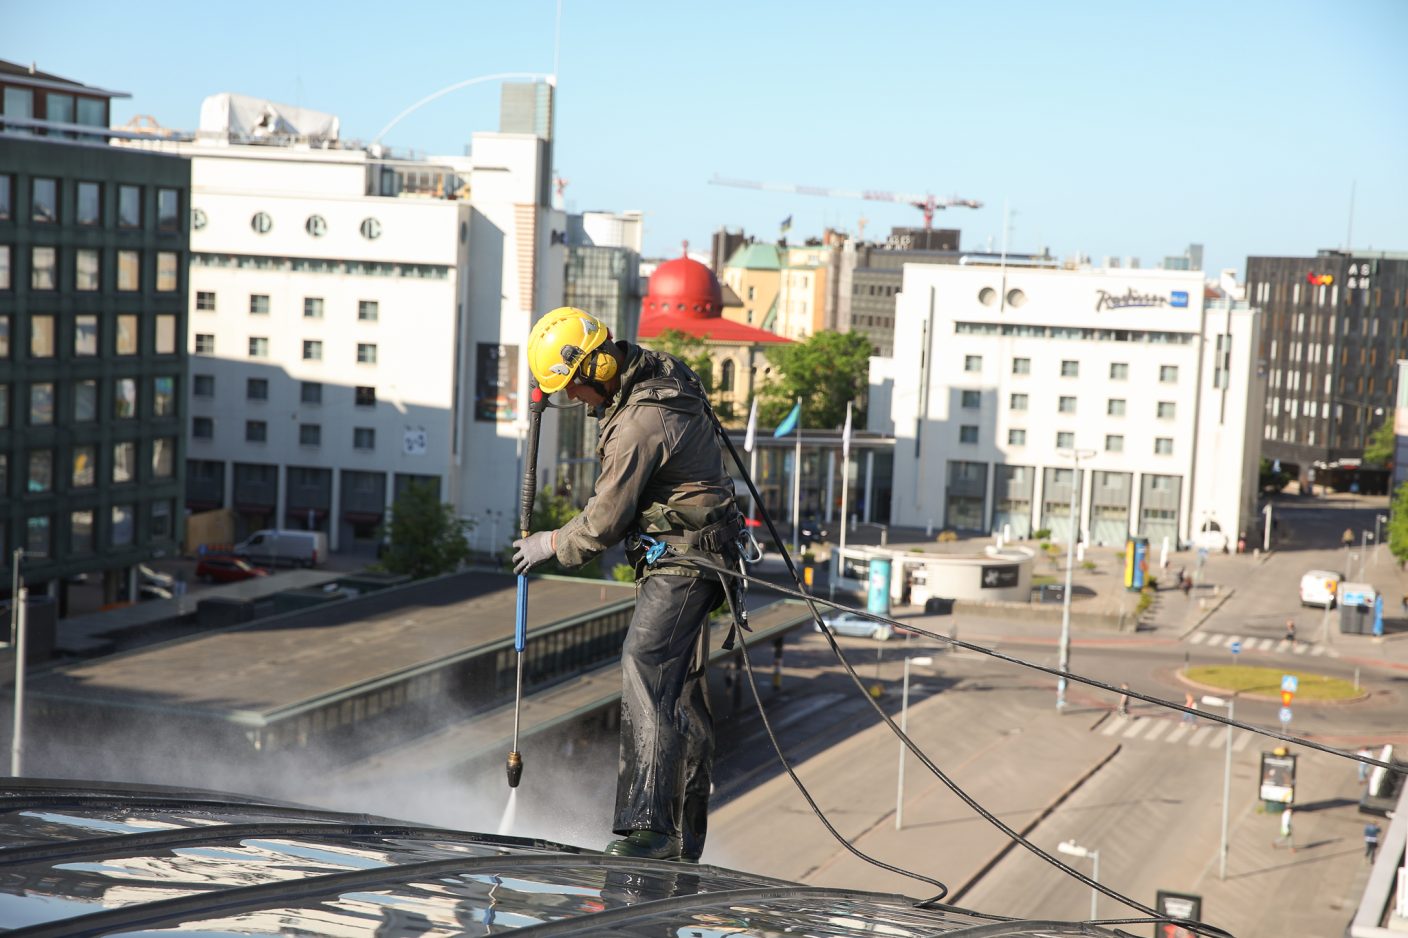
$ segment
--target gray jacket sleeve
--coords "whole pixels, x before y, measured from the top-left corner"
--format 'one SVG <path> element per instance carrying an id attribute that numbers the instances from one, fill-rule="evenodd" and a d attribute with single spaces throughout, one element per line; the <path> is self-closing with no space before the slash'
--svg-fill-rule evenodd
<path id="1" fill-rule="evenodd" d="M 642 494 L 664 458 L 664 437 L 661 412 L 657 407 L 635 407 L 633 413 L 625 414 L 604 443 L 602 455 L 602 471 L 597 480 L 594 493 L 581 513 L 557 530 L 555 549 L 557 560 L 566 567 L 579 567 L 622 540 L 639 514 Z"/>

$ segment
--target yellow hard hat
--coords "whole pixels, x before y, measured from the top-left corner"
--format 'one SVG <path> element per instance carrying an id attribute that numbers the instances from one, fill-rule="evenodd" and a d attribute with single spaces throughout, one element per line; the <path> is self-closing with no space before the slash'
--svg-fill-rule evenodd
<path id="1" fill-rule="evenodd" d="M 530 334 L 527 352 L 529 366 L 544 394 L 553 394 L 562 390 L 571 381 L 586 358 L 606 340 L 609 331 L 601 321 L 581 309 L 570 307 L 560 307 L 547 313 L 537 321 Z"/>

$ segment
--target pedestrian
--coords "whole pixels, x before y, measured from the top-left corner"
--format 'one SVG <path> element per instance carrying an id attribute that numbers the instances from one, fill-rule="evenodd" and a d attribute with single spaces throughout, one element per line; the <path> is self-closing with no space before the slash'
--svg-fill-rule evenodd
<path id="1" fill-rule="evenodd" d="M 1193 583 L 1192 579 L 1185 574 L 1182 573 L 1179 586 L 1187 600 L 1188 600 Z"/>
<path id="2" fill-rule="evenodd" d="M 1285 640 L 1293 644 L 1296 642 L 1296 636 L 1295 623 L 1293 618 L 1288 618 L 1286 621 L 1286 625 Z"/>
<path id="3" fill-rule="evenodd" d="M 1190 693 L 1185 693 L 1185 699 L 1184 706 L 1190 710 L 1194 711 L 1198 710 L 1196 698 Z M 1182 722 L 1191 724 L 1196 722 L 1196 717 L 1194 713 L 1188 712 L 1184 712 Z"/>
<path id="4" fill-rule="evenodd" d="M 532 329 L 526 350 L 530 368 L 544 394 L 564 392 L 571 401 L 585 404 L 599 421 L 599 477 L 583 511 L 558 529 L 536 532 L 514 542 L 514 569 L 520 575 L 549 560 L 577 568 L 624 539 L 636 580 L 636 604 L 623 646 L 619 769 L 612 830 L 621 837 L 606 846 L 607 855 L 698 861 L 704 846 L 714 744 L 712 719 L 707 696 L 707 619 L 726 600 L 739 622 L 740 582 L 690 564 L 691 557 L 730 569 L 737 564 L 744 527 L 706 393 L 697 375 L 678 358 L 624 341 L 613 341 L 604 323 L 580 309 L 562 307 L 545 314 Z M 646 557 L 655 544 L 666 544 L 666 554 Z"/>
<path id="5" fill-rule="evenodd" d="M 1128 695 L 1129 686 L 1127 682 L 1122 682 L 1121 689 L 1124 693 L 1121 695 L 1118 712 L 1121 717 L 1129 717 L 1129 693 Z"/>
<path id="6" fill-rule="evenodd" d="M 1279 836 L 1273 843 L 1273 847 L 1278 847 L 1284 843 L 1289 846 L 1292 853 L 1296 852 L 1293 836 L 1293 814 L 1291 806 L 1287 805 L 1281 814 Z"/>
<path id="7" fill-rule="evenodd" d="M 1347 549 L 1353 545 L 1354 537 L 1352 530 L 1350 528 L 1346 528 L 1342 536 L 1342 543 Z"/>
<path id="8" fill-rule="evenodd" d="M 1370 766 L 1365 761 L 1358 761 L 1357 766 L 1358 780 L 1361 785 L 1367 782 Z M 1357 753 L 1361 760 L 1365 759 L 1372 758 L 1373 754 L 1369 748 L 1363 746 Z"/>
<path id="9" fill-rule="evenodd" d="M 1376 855 L 1381 828 L 1377 822 L 1371 821 L 1364 827 L 1365 855 L 1365 860 L 1370 863 L 1374 862 Z"/>

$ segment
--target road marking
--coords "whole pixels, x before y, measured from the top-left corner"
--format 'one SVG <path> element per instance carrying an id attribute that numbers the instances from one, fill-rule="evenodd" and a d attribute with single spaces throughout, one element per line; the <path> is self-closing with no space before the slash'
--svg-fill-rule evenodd
<path id="1" fill-rule="evenodd" d="M 1210 646 L 1215 646 L 1220 645 L 1227 636 L 1220 633 L 1214 633 L 1208 637 L 1207 644 Z"/>
<path id="2" fill-rule="evenodd" d="M 1258 646 L 1260 651 L 1270 651 L 1273 645 L 1273 640 L 1269 639 L 1261 639 Z"/>
<path id="3" fill-rule="evenodd" d="M 1185 735 L 1193 725 L 1189 723 L 1181 723 L 1169 737 L 1166 742 L 1171 743 L 1175 743 Z"/>
<path id="4" fill-rule="evenodd" d="M 1140 734 L 1144 728 L 1144 724 L 1131 720 L 1128 729 L 1122 734 L 1124 738 L 1132 738 Z"/>
<path id="5" fill-rule="evenodd" d="M 1159 720 L 1153 721 L 1153 725 L 1148 734 L 1144 738 L 1149 741 L 1154 741 L 1173 725 L 1169 720 Z"/>
<path id="6" fill-rule="evenodd" d="M 1289 640 L 1282 639 L 1276 644 L 1275 649 L 1276 652 L 1281 653 L 1285 652 L 1290 646 Z"/>
<path id="7" fill-rule="evenodd" d="M 1103 736 L 1110 736 L 1122 729 L 1127 721 L 1127 718 L 1121 717 L 1117 717 L 1101 730 Z"/>
<path id="8" fill-rule="evenodd" d="M 1191 644 L 1200 644 L 1207 640 L 1207 634 L 1200 632 L 1195 632 L 1190 640 Z"/>
<path id="9" fill-rule="evenodd" d="M 1204 726 L 1196 731 L 1188 741 L 1188 745 L 1191 747 L 1202 745 L 1203 741 L 1212 733 L 1215 728 L 1214 726 Z"/>
<path id="10" fill-rule="evenodd" d="M 1307 646 L 1302 643 L 1297 643 L 1294 648 L 1294 654 L 1299 655 L 1304 655 L 1307 651 Z"/>
<path id="11" fill-rule="evenodd" d="M 1311 656 L 1321 656 L 1325 654 L 1326 650 L 1323 645 L 1315 645 L 1311 652 L 1310 651 Z"/>
<path id="12" fill-rule="evenodd" d="M 1254 735 L 1245 731 L 1237 734 L 1232 747 L 1234 752 L 1240 752 L 1247 747 Z"/>

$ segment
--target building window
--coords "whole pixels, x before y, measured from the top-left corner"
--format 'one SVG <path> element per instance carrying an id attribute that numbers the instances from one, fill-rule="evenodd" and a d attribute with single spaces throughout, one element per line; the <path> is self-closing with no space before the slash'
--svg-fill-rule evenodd
<path id="1" fill-rule="evenodd" d="M 170 538 L 174 533 L 173 517 L 174 513 L 172 500 L 160 500 L 151 503 L 151 514 L 150 537 L 155 538 Z"/>
<path id="2" fill-rule="evenodd" d="M 305 318 L 312 318 L 321 319 L 324 315 L 324 302 L 323 298 L 309 297 L 304 298 L 303 314 Z"/>
<path id="3" fill-rule="evenodd" d="M 1174 402 L 1168 402 L 1162 401 L 1157 403 L 1157 419 L 1170 420 L 1175 418 L 1176 407 Z"/>
<path id="4" fill-rule="evenodd" d="M 115 354 L 125 356 L 139 354 L 139 317 L 134 314 L 123 314 L 116 317 L 115 343 L 114 348 Z"/>
<path id="5" fill-rule="evenodd" d="M 1058 402 L 1058 412 L 1066 414 L 1072 414 L 1076 412 L 1076 398 L 1073 396 L 1060 396 Z"/>
<path id="6" fill-rule="evenodd" d="M 268 399 L 268 391 L 269 383 L 267 379 L 261 378 L 248 378 L 247 382 L 246 399 L 253 401 L 264 401 Z"/>
<path id="7" fill-rule="evenodd" d="M 117 222 L 119 228 L 140 228 L 142 223 L 141 212 L 141 190 L 139 186 L 121 185 L 118 190 L 118 209 Z"/>
<path id="8" fill-rule="evenodd" d="M 271 310 L 270 299 L 269 295 L 251 294 L 249 298 L 249 313 L 253 315 L 265 315 L 269 314 Z"/>
<path id="9" fill-rule="evenodd" d="M 159 376 L 153 378 L 153 403 L 152 412 L 154 417 L 160 417 L 171 416 L 175 414 L 175 378 L 170 376 Z"/>
<path id="10" fill-rule="evenodd" d="M 1107 403 L 1107 415 L 1121 417 L 1126 415 L 1126 401 L 1123 399 L 1109 399 Z"/>
<path id="11" fill-rule="evenodd" d="M 975 409 L 980 407 L 980 392 L 976 390 L 961 390 L 961 407 L 968 409 Z"/>
<path id="12" fill-rule="evenodd" d="M 94 512 L 90 509 L 71 511 L 70 516 L 70 551 L 76 554 L 87 554 L 92 552 L 94 548 L 93 531 Z"/>
<path id="13" fill-rule="evenodd" d="M 49 246 L 33 246 L 31 250 L 31 289 L 37 291 L 51 291 L 57 289 L 57 248 Z"/>
<path id="14" fill-rule="evenodd" d="M 136 444 L 132 442 L 120 442 L 113 445 L 112 482 L 116 484 L 132 482 L 135 478 L 136 462 Z"/>
<path id="15" fill-rule="evenodd" d="M 1022 357 L 1013 358 L 1012 365 L 1012 374 L 1017 375 L 1026 375 L 1030 374 L 1031 362 L 1030 358 Z"/>
<path id="16" fill-rule="evenodd" d="M 982 357 L 979 355 L 966 355 L 964 361 L 964 372 L 980 372 L 982 365 Z"/>
<path id="17" fill-rule="evenodd" d="M 1165 365 L 1160 367 L 1160 375 L 1159 380 L 1163 383 L 1176 383 L 1178 380 L 1178 366 L 1172 365 Z"/>
<path id="18" fill-rule="evenodd" d="M 52 224 L 58 222 L 58 185 L 56 179 L 35 177 L 31 183 L 32 204 L 31 209 L 31 221 L 38 223 Z"/>
<path id="19" fill-rule="evenodd" d="M 45 94 L 45 103 L 46 118 L 49 122 L 68 124 L 74 123 L 74 99 L 73 95 L 49 92 Z M 49 135 L 71 138 L 75 136 L 72 132 L 62 131 L 48 131 Z"/>
<path id="20" fill-rule="evenodd" d="M 0 174 L 0 220 L 7 221 L 11 220 L 13 216 L 13 176 L 7 173 Z"/>
<path id="21" fill-rule="evenodd" d="M 74 317 L 73 353 L 75 357 L 87 357 L 96 356 L 99 352 L 99 332 L 98 319 L 96 315 L 85 314 Z"/>
<path id="22" fill-rule="evenodd" d="M 315 361 L 322 360 L 323 350 L 323 343 L 319 340 L 304 340 L 302 344 L 302 356 L 304 360 L 308 360 Z"/>
<path id="23" fill-rule="evenodd" d="M 1056 434 L 1056 447 L 1059 449 L 1074 449 L 1074 432 L 1061 431 Z"/>
<path id="24" fill-rule="evenodd" d="M 100 255 L 97 249 L 78 249 L 75 253 L 75 290 L 81 292 L 91 292 L 100 290 Z"/>
<path id="25" fill-rule="evenodd" d="M 1028 395 L 1024 393 L 1012 393 L 1010 396 L 1010 410 L 1017 411 L 1025 411 L 1028 409 L 1029 401 Z"/>
<path id="26" fill-rule="evenodd" d="M 1105 450 L 1108 452 L 1124 452 L 1124 439 L 1123 435 L 1106 435 L 1105 440 Z"/>
<path id="27" fill-rule="evenodd" d="M 12 245 L 0 245 L 0 291 L 8 291 L 12 289 Z"/>
<path id="28" fill-rule="evenodd" d="M 158 251 L 157 256 L 157 265 L 156 288 L 157 292 L 176 292 L 178 288 L 178 255 L 174 252 Z"/>
<path id="29" fill-rule="evenodd" d="M 78 423 L 87 423 L 96 421 L 98 416 L 98 389 L 96 380 L 84 380 L 76 383 L 74 387 L 74 420 Z"/>
<path id="30" fill-rule="evenodd" d="M 213 439 L 213 420 L 209 417 L 198 416 L 193 418 L 192 425 L 192 437 L 199 439 Z"/>
<path id="31" fill-rule="evenodd" d="M 1008 444 L 1014 446 L 1024 446 L 1026 443 L 1026 429 L 1009 429 L 1008 434 Z"/>
<path id="32" fill-rule="evenodd" d="M 117 255 L 117 287 L 119 291 L 131 292 L 139 290 L 141 285 L 140 274 L 140 252 L 133 250 L 118 250 Z"/>
<path id="33" fill-rule="evenodd" d="M 1172 438 L 1155 438 L 1154 452 L 1158 455 L 1172 455 L 1173 451 L 1173 442 Z"/>
<path id="34" fill-rule="evenodd" d="M 1061 368 L 1060 373 L 1062 377 L 1079 377 L 1079 361 L 1063 360 L 1061 363 Z"/>
<path id="35" fill-rule="evenodd" d="M 208 374 L 195 374 L 193 377 L 193 392 L 194 396 L 204 398 L 213 398 L 215 393 L 215 379 L 214 375 Z"/>
<path id="36" fill-rule="evenodd" d="M 111 512 L 111 525 L 110 530 L 111 546 L 116 547 L 130 546 L 134 543 L 135 529 L 134 505 L 130 504 L 112 505 Z"/>
<path id="37" fill-rule="evenodd" d="M 379 305 L 378 301 L 371 301 L 363 300 L 358 302 L 358 320 L 373 322 L 378 321 L 379 317 Z"/>
<path id="38" fill-rule="evenodd" d="M 101 212 L 101 184 L 94 182 L 85 182 L 79 181 L 77 187 L 76 224 L 82 226 L 100 226 L 102 221 Z"/>
<path id="39" fill-rule="evenodd" d="M 177 317 L 173 314 L 162 314 L 154 317 L 154 353 L 160 355 L 176 354 L 177 349 Z"/>
<path id="40" fill-rule="evenodd" d="M 978 443 L 978 426 L 974 425 L 960 425 L 960 431 L 959 442 L 965 444 L 974 444 Z"/>
<path id="41" fill-rule="evenodd" d="M 215 336 L 212 334 L 203 334 L 197 333 L 195 336 L 195 344 L 194 349 L 196 354 L 202 354 L 213 355 L 215 352 Z"/>
<path id="42" fill-rule="evenodd" d="M 301 383 L 301 388 L 300 397 L 301 403 L 308 404 L 321 404 L 323 387 L 321 383 L 305 381 Z"/>
<path id="43" fill-rule="evenodd" d="M 248 442 L 256 442 L 261 443 L 266 442 L 267 436 L 267 423 L 264 421 L 248 420 L 245 425 L 245 440 Z"/>
<path id="44" fill-rule="evenodd" d="M 49 516 L 38 516 L 27 518 L 25 553 L 32 557 L 47 557 L 49 553 L 51 544 L 51 528 Z"/>
<path id="45" fill-rule="evenodd" d="M 50 315 L 36 315 L 30 317 L 30 357 L 36 359 L 47 359 L 55 356 L 55 317 Z"/>
<path id="46" fill-rule="evenodd" d="M 1116 380 L 1123 381 L 1128 379 L 1129 367 L 1127 363 L 1111 363 L 1109 376 L 1111 380 Z"/>
<path id="47" fill-rule="evenodd" d="M 157 226 L 160 231 L 179 231 L 180 225 L 179 191 L 171 188 L 159 188 L 157 192 Z"/>
<path id="48" fill-rule="evenodd" d="M 731 359 L 727 359 L 720 365 L 720 390 L 726 392 L 732 392 L 734 389 L 735 373 L 735 367 L 734 363 Z"/>
<path id="49" fill-rule="evenodd" d="M 376 387 L 360 386 L 355 387 L 355 404 L 362 407 L 375 406 L 376 402 Z"/>
<path id="50" fill-rule="evenodd" d="M 196 311 L 216 311 L 216 296 L 214 292 L 208 291 L 197 291 L 196 298 Z"/>
<path id="51" fill-rule="evenodd" d="M 321 426 L 318 424 L 300 424 L 299 436 L 300 444 L 304 446 L 316 447 L 320 446 L 321 436 Z"/>
<path id="52" fill-rule="evenodd" d="M 173 477 L 176 442 L 174 438 L 168 437 L 157 437 L 152 440 L 152 458 L 151 467 L 153 479 L 168 479 Z"/>
<path id="53" fill-rule="evenodd" d="M 266 337 L 250 337 L 248 341 L 248 353 L 249 357 L 254 358 L 267 359 L 269 356 L 269 339 Z"/>
<path id="54" fill-rule="evenodd" d="M 28 458 L 28 471 L 27 492 L 31 494 L 38 494 L 53 491 L 53 450 L 44 449 L 31 451 Z"/>
<path id="55" fill-rule="evenodd" d="M 362 450 L 373 450 L 375 447 L 375 428 L 358 427 L 354 429 L 354 439 L 353 444 L 355 449 Z"/>
<path id="56" fill-rule="evenodd" d="M 114 414 L 117 419 L 131 419 L 137 417 L 137 386 L 136 379 L 128 378 L 115 379 L 114 386 Z"/>
<path id="57" fill-rule="evenodd" d="M 38 382 L 30 385 L 29 423 L 33 426 L 48 426 L 54 423 L 54 384 L 50 382 Z"/>

